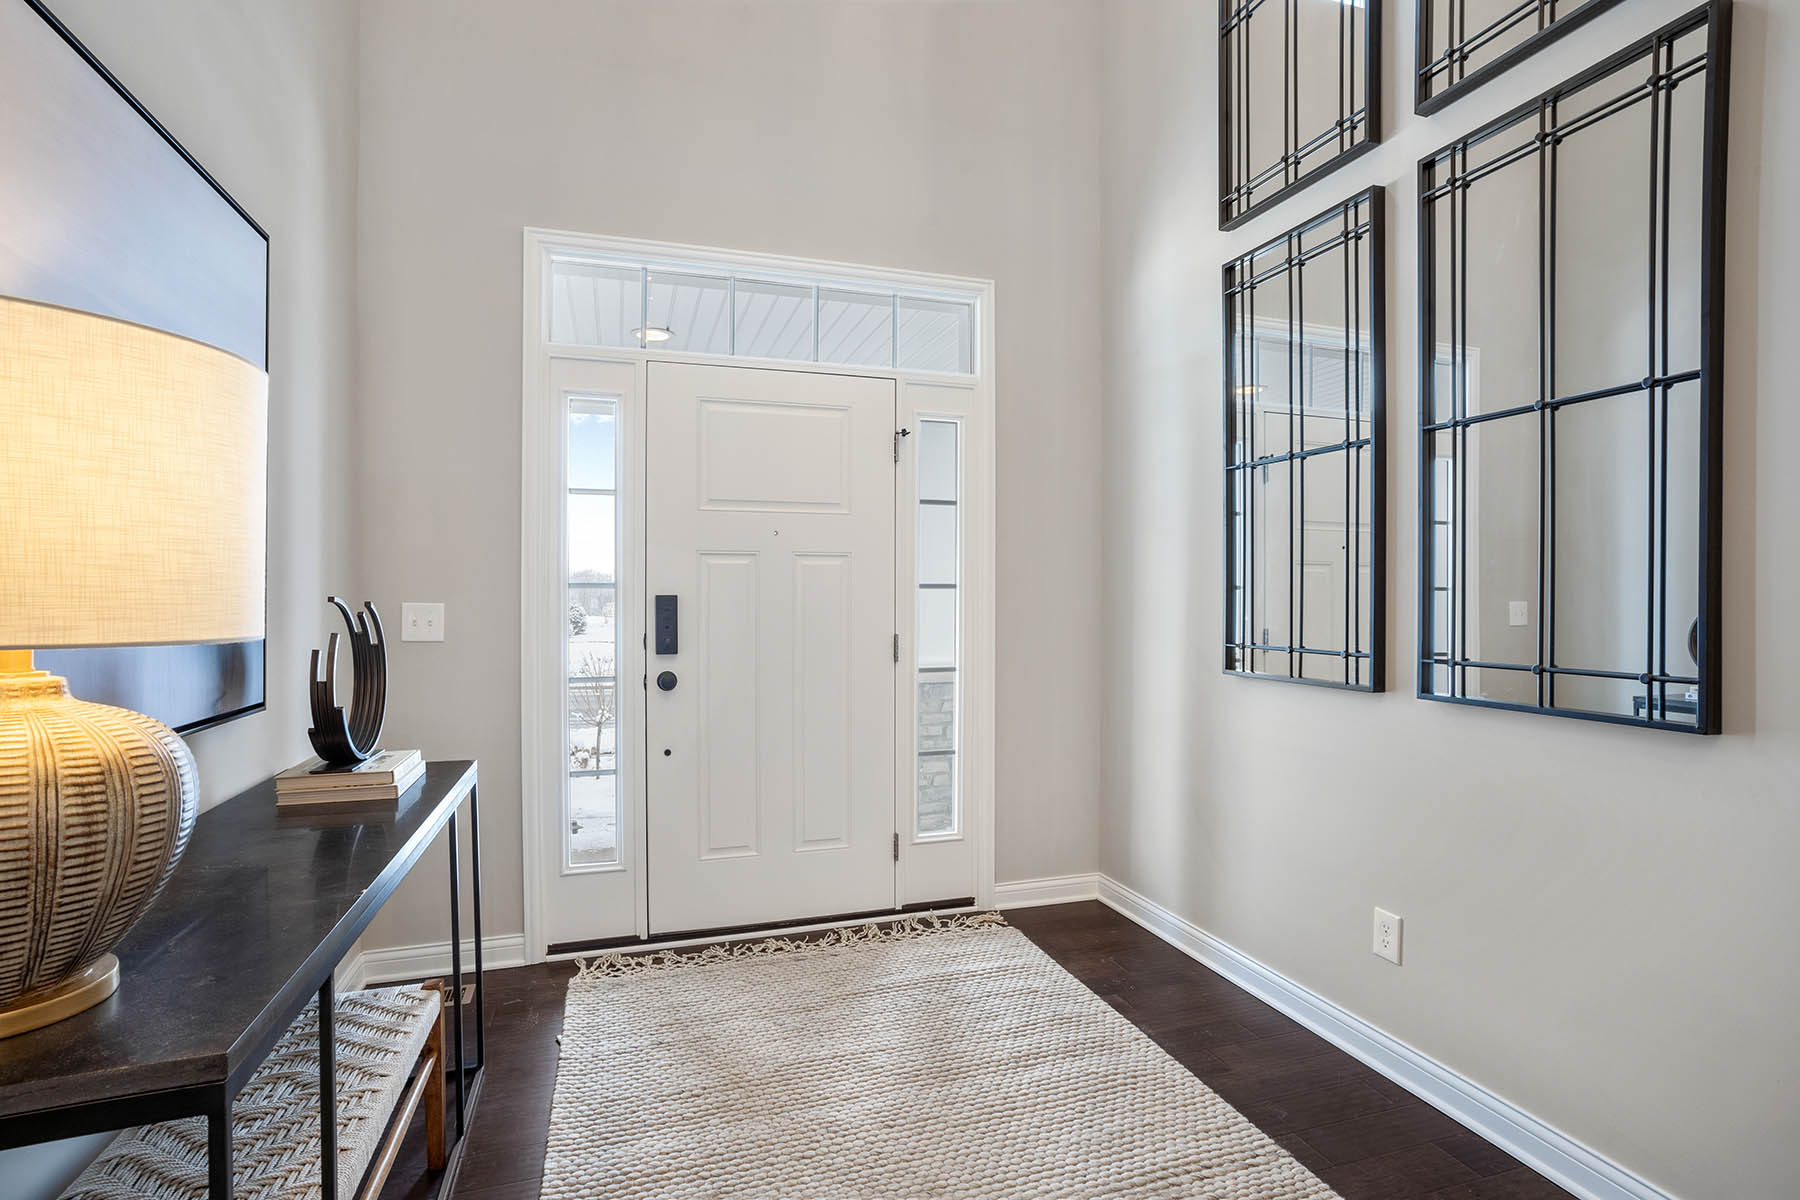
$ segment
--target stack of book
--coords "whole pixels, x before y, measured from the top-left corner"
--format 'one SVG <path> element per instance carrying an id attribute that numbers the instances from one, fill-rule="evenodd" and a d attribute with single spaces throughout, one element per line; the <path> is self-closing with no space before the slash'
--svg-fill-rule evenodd
<path id="1" fill-rule="evenodd" d="M 363 762 L 349 766 L 328 766 L 317 757 L 280 773 L 276 778 L 277 807 L 350 804 L 368 804 L 395 801 L 422 778 L 426 765 L 418 750 L 389 750 L 378 752 Z"/>

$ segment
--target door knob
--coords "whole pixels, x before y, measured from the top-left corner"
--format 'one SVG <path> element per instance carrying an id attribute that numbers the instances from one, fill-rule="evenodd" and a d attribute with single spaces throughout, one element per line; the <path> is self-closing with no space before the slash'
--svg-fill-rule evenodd
<path id="1" fill-rule="evenodd" d="M 665 670 L 658 675 L 656 682 L 658 687 L 665 692 L 673 690 L 677 685 L 677 677 L 674 672 Z"/>

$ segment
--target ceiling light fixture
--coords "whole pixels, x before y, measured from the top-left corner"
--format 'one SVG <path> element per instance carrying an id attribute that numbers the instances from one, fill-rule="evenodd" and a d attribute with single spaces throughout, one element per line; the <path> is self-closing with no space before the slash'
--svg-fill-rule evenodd
<path id="1" fill-rule="evenodd" d="M 669 341 L 673 335 L 671 330 L 666 327 L 651 326 L 644 328 L 634 328 L 630 333 L 643 344 L 651 344 Z"/>

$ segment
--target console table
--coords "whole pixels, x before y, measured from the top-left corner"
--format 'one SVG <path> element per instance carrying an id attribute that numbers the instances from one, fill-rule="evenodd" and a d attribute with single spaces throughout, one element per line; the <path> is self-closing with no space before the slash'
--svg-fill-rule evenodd
<path id="1" fill-rule="evenodd" d="M 449 856 L 449 927 L 454 985 L 449 990 L 454 1136 L 440 1196 L 453 1188 L 466 1130 L 481 1087 L 485 1058 L 477 771 L 475 762 L 429 762 L 424 778 L 383 813 L 278 812 L 273 779 L 200 815 L 188 849 L 162 895 L 120 944 L 121 984 L 109 1000 L 63 1022 L 0 1042 L 0 1149 L 183 1117 L 207 1118 L 209 1200 L 228 1200 L 232 1190 L 232 1100 L 310 999 L 319 998 L 322 1199 L 337 1200 L 336 1122 L 332 1048 L 333 971 L 440 831 L 446 834 Z M 457 814 L 467 805 L 473 950 L 473 1059 L 466 1057 Z"/>

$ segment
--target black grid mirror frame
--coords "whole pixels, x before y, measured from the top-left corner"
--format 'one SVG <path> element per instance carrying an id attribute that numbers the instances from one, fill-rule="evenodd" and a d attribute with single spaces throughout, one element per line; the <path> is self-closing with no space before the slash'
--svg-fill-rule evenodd
<path id="1" fill-rule="evenodd" d="M 1235 228 L 1294 192 L 1361 156 L 1381 141 L 1381 13 L 1384 0 L 1336 3 L 1328 17 L 1314 0 L 1219 0 L 1218 127 L 1219 222 L 1222 230 Z M 1259 117 L 1280 110 L 1280 138 L 1266 138 Z M 1266 45 L 1279 51 L 1280 67 L 1270 66 Z M 1279 86 L 1279 100 L 1270 94 Z"/>
<path id="2" fill-rule="evenodd" d="M 1714 0 L 1419 162 L 1420 307 L 1419 620 L 1418 696 L 1427 699 L 1701 734 L 1720 733 L 1721 556 L 1725 171 L 1729 66 L 1729 0 Z M 1647 130 L 1648 173 L 1610 182 L 1641 194 L 1647 229 L 1645 293 L 1629 302 L 1644 305 L 1642 377 L 1558 390 L 1558 272 L 1559 156 L 1567 139 L 1629 113 L 1641 120 L 1608 133 L 1613 140 Z M 1627 446 L 1644 489 L 1642 658 L 1625 669 L 1560 663 L 1558 640 L 1559 532 L 1585 519 L 1557 509 L 1558 480 L 1581 477 L 1559 460 L 1558 426 L 1583 407 L 1610 400 L 1642 403 L 1642 446 Z M 1493 427 L 1521 421 L 1536 448 L 1527 467 L 1536 507 L 1536 661 L 1491 662 L 1468 653 L 1470 438 Z M 1537 198 L 1536 395 L 1478 399 L 1470 367 L 1468 266 L 1470 193 L 1498 171 L 1522 163 L 1535 170 Z M 1695 541 L 1690 587 L 1697 616 L 1670 607 L 1670 521 Z M 1699 89 L 1698 152 L 1693 161 L 1672 162 L 1672 107 L 1681 89 Z M 1604 684 L 1631 693 L 1631 712 L 1589 711 L 1558 702 L 1557 684 Z M 1536 703 L 1469 694 L 1469 672 L 1485 678 L 1504 673 L 1536 689 Z M 1682 248 L 1670 226 L 1672 177 L 1698 195 L 1697 217 L 1687 229 L 1696 245 Z M 1691 439 L 1697 454 L 1680 468 L 1696 475 L 1688 505 L 1670 501 L 1671 439 Z M 1671 274 L 1688 276 L 1695 294 L 1678 298 L 1687 331 L 1671 325 Z M 1562 572 L 1598 571 L 1610 583 L 1621 573 L 1570 560 Z M 1693 366 L 1671 358 L 1671 341 L 1692 349 Z M 1689 414 L 1671 415 L 1671 395 L 1682 389 Z M 1440 296 L 1440 261 L 1448 266 L 1449 296 Z"/>
<path id="3" fill-rule="evenodd" d="M 1471 29 L 1470 0 L 1416 0 L 1415 79 L 1415 113 L 1427 116 L 1497 76 L 1613 6 L 1622 0 L 1491 0 L 1501 11 L 1495 15 L 1479 9 Z"/>
<path id="4" fill-rule="evenodd" d="M 1385 191 L 1376 185 L 1225 264 L 1222 269 L 1225 603 L 1223 668 L 1225 673 L 1375 693 L 1385 687 Z M 1257 294 L 1269 297 L 1259 317 Z M 1309 273 L 1315 299 L 1308 303 Z"/>

